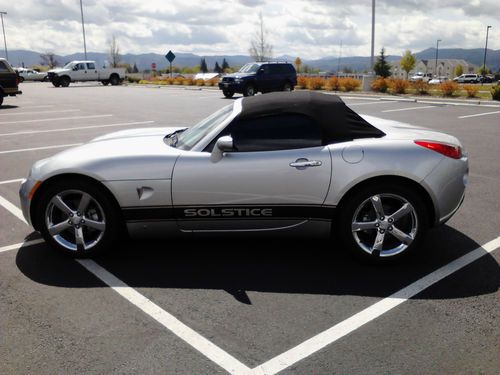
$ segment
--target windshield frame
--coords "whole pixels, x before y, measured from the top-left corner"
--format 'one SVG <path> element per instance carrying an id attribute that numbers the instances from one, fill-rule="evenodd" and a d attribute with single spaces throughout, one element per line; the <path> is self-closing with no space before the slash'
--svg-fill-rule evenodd
<path id="1" fill-rule="evenodd" d="M 70 62 L 68 63 L 61 68 L 63 69 L 72 69 L 75 64 L 74 62 Z"/>
<path id="2" fill-rule="evenodd" d="M 227 115 L 225 119 L 215 126 L 207 133 L 195 144 L 190 148 L 184 148 L 178 147 L 179 150 L 191 152 L 202 152 L 208 144 L 212 141 L 213 137 L 217 136 L 227 125 L 231 123 L 236 116 L 241 112 L 241 99 L 237 99 L 232 105 L 232 111 Z M 226 106 L 211 114 L 193 126 L 195 126 L 199 124 L 228 106 Z M 185 129 L 187 131 L 193 127 Z"/>

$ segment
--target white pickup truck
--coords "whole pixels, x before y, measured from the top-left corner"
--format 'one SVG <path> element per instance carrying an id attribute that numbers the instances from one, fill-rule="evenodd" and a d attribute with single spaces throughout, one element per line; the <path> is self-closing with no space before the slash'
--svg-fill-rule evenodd
<path id="1" fill-rule="evenodd" d="M 60 68 L 49 70 L 48 74 L 48 78 L 55 87 L 68 87 L 71 82 L 84 81 L 99 81 L 106 85 L 119 85 L 125 77 L 125 68 L 98 68 L 95 61 L 73 61 Z"/>

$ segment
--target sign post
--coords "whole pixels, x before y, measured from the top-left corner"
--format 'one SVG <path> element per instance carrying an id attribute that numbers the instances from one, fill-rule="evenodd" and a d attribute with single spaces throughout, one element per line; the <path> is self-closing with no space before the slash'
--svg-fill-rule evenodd
<path id="1" fill-rule="evenodd" d="M 170 76 L 172 79 L 172 63 L 176 56 L 175 55 L 170 49 L 167 54 L 166 53 L 165 58 L 169 61 L 170 65 Z"/>

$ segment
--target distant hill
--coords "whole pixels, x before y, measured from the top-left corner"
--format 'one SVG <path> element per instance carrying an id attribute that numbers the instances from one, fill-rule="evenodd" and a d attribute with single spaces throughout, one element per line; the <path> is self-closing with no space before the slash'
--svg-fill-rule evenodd
<path id="1" fill-rule="evenodd" d="M 336 71 L 339 65 L 341 69 L 345 67 L 358 71 L 368 70 L 371 57 L 359 56 L 343 57 L 339 61 L 338 57 L 327 57 L 311 60 L 301 57 L 303 64 L 324 71 Z M 205 57 L 209 69 L 213 69 L 216 61 L 221 65 L 224 57 L 231 66 L 241 66 L 253 60 L 248 56 L 242 55 L 201 56 L 189 53 L 177 53 L 173 65 L 193 67 L 200 64 L 201 57 Z M 136 64 L 140 70 L 149 69 L 152 63 L 156 63 L 159 70 L 168 67 L 168 62 L 163 55 L 152 53 L 148 54 L 122 54 L 122 61 L 131 65 Z M 477 66 L 481 66 L 483 61 L 484 49 L 439 49 L 439 59 L 463 59 Z M 20 50 L 13 50 L 9 52 L 10 62 L 16 66 L 29 66 L 40 64 L 41 60 L 39 52 Z M 495 71 L 500 70 L 500 50 L 487 50 L 487 66 Z M 88 52 L 87 59 L 96 61 L 101 66 L 106 64 L 108 57 L 106 53 Z M 57 61 L 62 65 L 70 61 L 84 59 L 84 53 L 76 53 L 70 55 L 56 56 Z M 416 53 L 417 59 L 435 59 L 436 48 L 430 48 L 423 51 Z M 279 60 L 294 62 L 295 57 L 286 55 L 275 58 Z M 401 56 L 387 55 L 388 61 L 398 61 Z"/>

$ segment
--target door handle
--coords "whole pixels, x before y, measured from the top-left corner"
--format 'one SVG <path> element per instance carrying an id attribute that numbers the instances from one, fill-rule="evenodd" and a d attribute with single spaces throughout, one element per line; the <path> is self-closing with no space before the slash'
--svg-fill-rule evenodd
<path id="1" fill-rule="evenodd" d="M 304 169 L 308 167 L 314 167 L 321 166 L 322 164 L 322 162 L 317 160 L 313 160 L 309 161 L 310 160 L 303 158 L 299 158 L 301 159 L 298 159 L 294 162 L 292 162 L 289 164 L 291 168 L 292 167 L 299 169 Z"/>

